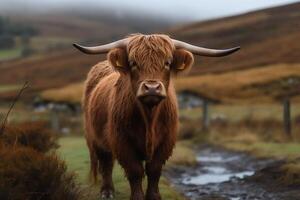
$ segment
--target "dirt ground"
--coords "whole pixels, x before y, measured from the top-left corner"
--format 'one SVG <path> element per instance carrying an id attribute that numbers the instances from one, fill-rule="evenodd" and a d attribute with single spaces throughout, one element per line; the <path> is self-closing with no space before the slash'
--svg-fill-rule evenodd
<path id="1" fill-rule="evenodd" d="M 195 167 L 177 166 L 166 171 L 165 174 L 175 187 L 189 199 L 194 200 L 296 200 L 300 199 L 300 185 L 295 184 L 283 185 L 278 181 L 280 176 L 281 171 L 279 169 L 285 162 L 281 160 L 269 159 L 258 159 L 244 153 L 239 153 L 226 150 L 222 148 L 207 146 L 202 146 L 197 151 L 197 159 L 198 163 Z"/>

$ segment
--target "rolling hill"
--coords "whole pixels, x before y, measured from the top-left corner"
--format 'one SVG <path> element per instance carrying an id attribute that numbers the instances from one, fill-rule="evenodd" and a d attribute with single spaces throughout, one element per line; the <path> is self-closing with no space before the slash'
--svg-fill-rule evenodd
<path id="1" fill-rule="evenodd" d="M 179 79 L 180 85 L 180 90 L 194 90 L 205 95 L 217 94 L 222 88 L 218 87 L 214 88 L 210 86 L 210 91 L 207 92 L 204 87 L 197 90 L 201 84 L 188 84 L 190 79 L 197 80 L 201 80 L 203 76 L 211 74 L 213 78 L 207 80 L 204 85 L 211 85 L 215 82 L 225 81 L 225 79 L 219 79 L 218 74 L 227 74 L 230 80 L 238 79 L 241 74 L 232 72 L 243 70 L 259 70 L 255 73 L 266 73 L 266 81 L 250 81 L 249 85 L 244 85 L 235 91 L 235 98 L 245 98 L 244 94 L 238 92 L 240 91 L 249 90 L 251 95 L 260 95 L 266 93 L 259 84 L 267 85 L 271 88 L 273 83 L 287 78 L 295 76 L 297 81 L 299 77 L 299 73 L 294 74 L 284 73 L 289 75 L 283 76 L 275 76 L 271 77 L 267 74 L 272 74 L 276 67 L 281 66 L 279 72 L 284 71 L 292 66 L 293 72 L 298 70 L 300 61 L 300 31 L 299 27 L 300 15 L 300 3 L 295 3 L 284 6 L 267 9 L 236 16 L 179 26 L 167 30 L 164 32 L 175 38 L 198 45 L 214 48 L 225 48 L 238 45 L 242 46 L 242 50 L 232 56 L 221 58 L 196 58 L 196 62 L 191 74 L 189 77 L 184 77 Z M 6 86 L 20 84 L 27 80 L 31 83 L 32 89 L 28 96 L 34 95 L 38 92 L 49 89 L 53 92 L 54 88 L 72 88 L 71 86 L 77 86 L 85 77 L 89 67 L 99 61 L 103 60 L 106 56 L 92 56 L 80 54 L 75 50 L 70 48 L 65 50 L 30 58 L 1 63 L 0 84 Z M 214 98 L 221 98 L 227 100 L 232 93 L 232 91 L 221 97 L 217 95 Z M 247 79 L 247 72 L 241 72 L 245 79 Z M 121 30 L 116 37 L 120 38 L 123 32 Z M 84 33 L 80 37 L 84 37 L 90 34 Z M 260 72 L 259 68 L 269 68 Z M 7 91 L 3 96 L 9 96 Z"/>
<path id="2" fill-rule="evenodd" d="M 242 50 L 233 56 L 219 59 L 211 58 L 197 58 L 197 66 L 193 70 L 194 74 L 229 71 L 281 63 L 300 63 L 300 58 L 299 54 L 300 50 L 300 30 L 299 26 L 300 16 L 300 3 L 296 3 L 287 5 L 248 13 L 242 15 L 209 21 L 196 23 L 185 26 L 173 28 L 169 31 L 170 35 L 178 39 L 183 40 L 198 45 L 214 48 L 225 48 L 238 45 L 242 47 Z"/>

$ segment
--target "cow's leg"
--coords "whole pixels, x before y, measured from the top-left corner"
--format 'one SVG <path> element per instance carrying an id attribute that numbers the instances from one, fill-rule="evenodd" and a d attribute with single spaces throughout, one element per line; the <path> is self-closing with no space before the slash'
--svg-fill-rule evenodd
<path id="1" fill-rule="evenodd" d="M 151 161 L 146 163 L 146 171 L 148 186 L 147 184 L 146 200 L 161 200 L 161 198 L 158 185 L 161 174 L 162 167 L 164 162 L 159 159 L 155 159 L 155 158 Z"/>
<path id="2" fill-rule="evenodd" d="M 113 157 L 111 152 L 109 152 L 97 149 L 97 155 L 99 163 L 99 173 L 100 173 L 102 177 L 101 190 L 100 189 L 102 199 L 113 198 L 114 190 L 112 178 L 113 165 L 114 163 Z"/>
<path id="3" fill-rule="evenodd" d="M 125 149 L 126 147 L 124 146 L 122 147 L 123 151 L 123 155 L 117 158 L 120 164 L 123 168 L 124 168 L 126 176 L 130 184 L 131 191 L 131 195 L 130 199 L 133 200 L 144 200 L 144 195 L 142 187 L 142 181 L 144 174 L 144 169 L 141 161 L 137 159 L 134 152 L 129 149 L 131 148 Z"/>

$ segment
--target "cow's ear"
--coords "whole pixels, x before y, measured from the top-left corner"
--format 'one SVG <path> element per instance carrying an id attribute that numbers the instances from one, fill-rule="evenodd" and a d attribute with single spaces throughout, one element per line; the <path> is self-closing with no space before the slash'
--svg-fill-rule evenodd
<path id="1" fill-rule="evenodd" d="M 176 73 L 188 72 L 191 68 L 194 62 L 194 58 L 192 53 L 183 49 L 177 49 L 179 50 L 175 50 L 173 54 L 173 60 L 171 66 L 172 70 Z"/>
<path id="2" fill-rule="evenodd" d="M 121 72 L 126 72 L 128 69 L 128 62 L 126 50 L 125 50 L 121 48 L 117 48 L 112 50 L 108 53 L 107 58 L 110 64 L 111 65 L 117 70 Z"/>

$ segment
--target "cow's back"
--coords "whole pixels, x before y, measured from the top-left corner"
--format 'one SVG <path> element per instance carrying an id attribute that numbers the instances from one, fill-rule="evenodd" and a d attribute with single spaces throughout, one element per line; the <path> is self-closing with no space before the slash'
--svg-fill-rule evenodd
<path id="1" fill-rule="evenodd" d="M 83 105 L 85 121 L 85 132 L 87 141 L 89 145 L 95 145 L 102 148 L 107 148 L 107 143 L 105 129 L 108 113 L 108 106 L 109 100 L 113 86 L 119 75 L 118 73 L 114 71 L 107 61 L 99 63 L 92 68 L 89 73 L 87 79 L 85 83 L 85 88 L 83 100 Z"/>
<path id="2" fill-rule="evenodd" d="M 82 102 L 85 109 L 86 103 L 88 101 L 91 94 L 91 93 L 96 86 L 99 82 L 100 80 L 109 75 L 113 73 L 114 71 L 111 66 L 110 67 L 108 61 L 102 61 L 104 62 L 100 62 L 94 66 L 92 68 L 89 72 L 86 80 L 85 83 L 84 93 Z"/>

